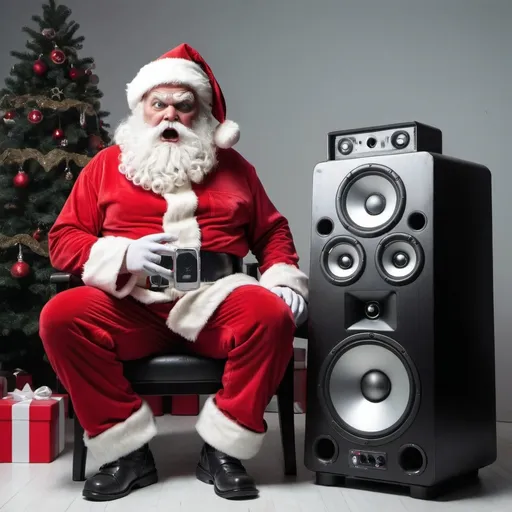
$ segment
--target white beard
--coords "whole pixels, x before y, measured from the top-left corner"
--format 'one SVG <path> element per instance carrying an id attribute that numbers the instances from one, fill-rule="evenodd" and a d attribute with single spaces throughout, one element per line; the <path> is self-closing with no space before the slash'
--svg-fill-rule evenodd
<path id="1" fill-rule="evenodd" d="M 144 122 L 142 105 L 139 105 L 129 117 L 120 123 L 115 133 L 115 141 L 121 148 L 119 171 L 135 184 L 160 195 L 172 192 L 191 182 L 200 183 L 216 164 L 216 149 L 213 139 L 214 129 L 213 116 L 204 113 L 195 121 L 192 130 L 179 123 L 173 122 L 163 122 L 155 127 L 150 126 Z M 178 142 L 165 142 L 160 139 L 162 132 L 169 128 L 174 128 L 179 134 Z"/>

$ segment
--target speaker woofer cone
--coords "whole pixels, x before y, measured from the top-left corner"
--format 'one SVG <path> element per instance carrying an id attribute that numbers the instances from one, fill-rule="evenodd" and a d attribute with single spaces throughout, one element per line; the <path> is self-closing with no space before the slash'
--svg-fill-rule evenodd
<path id="1" fill-rule="evenodd" d="M 404 233 L 394 233 L 384 237 L 377 247 L 375 255 L 375 262 L 377 270 L 383 279 L 390 284 L 399 285 L 407 284 L 416 279 L 423 268 L 425 259 L 423 250 L 418 240 L 412 236 Z"/>
<path id="2" fill-rule="evenodd" d="M 363 439 L 374 445 L 389 441 L 399 436 L 412 422 L 419 406 L 420 390 L 419 378 L 412 361 L 400 345 L 386 336 L 374 333 L 361 333 L 348 338 L 332 350 L 321 369 L 319 383 L 319 392 L 321 403 L 344 437 L 350 440 L 359 442 Z"/>
<path id="3" fill-rule="evenodd" d="M 354 238 L 347 236 L 337 236 L 328 241 L 321 252 L 320 259 L 320 266 L 325 276 L 332 284 L 341 285 L 346 285 L 351 284 L 358 280 L 364 271 L 366 259 L 364 250 L 361 244 Z"/>
<path id="4" fill-rule="evenodd" d="M 385 166 L 374 164 L 367 164 L 355 169 L 346 176 L 338 189 L 336 201 L 337 212 L 341 222 L 347 230 L 356 235 L 366 237 L 373 237 L 378 236 L 392 228 L 400 219 L 404 211 L 406 200 L 405 188 L 401 179 L 395 172 Z"/>

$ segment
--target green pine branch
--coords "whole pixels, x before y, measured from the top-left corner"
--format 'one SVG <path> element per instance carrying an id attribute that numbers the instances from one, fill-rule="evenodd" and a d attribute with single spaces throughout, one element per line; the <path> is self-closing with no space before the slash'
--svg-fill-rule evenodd
<path id="1" fill-rule="evenodd" d="M 92 136 L 100 136 L 106 146 L 110 143 L 107 119 L 110 113 L 101 107 L 102 92 L 85 71 L 95 63 L 92 57 L 80 55 L 85 37 L 80 34 L 80 24 L 71 19 L 71 9 L 53 0 L 46 0 L 40 13 L 30 16 L 34 25 L 20 28 L 28 37 L 23 52 L 18 49 L 9 52 L 16 60 L 0 93 L 0 98 L 34 96 L 47 98 L 53 101 L 38 105 L 33 102 L 10 107 L 8 103 L 3 104 L 3 111 L 14 117 L 13 123 L 0 122 L 0 233 L 9 237 L 21 234 L 32 236 L 38 228 L 42 242 L 46 238 L 82 169 L 73 161 L 61 160 L 53 169 L 45 170 L 35 159 L 2 164 L 1 156 L 6 149 L 35 149 L 44 155 L 55 149 L 92 157 L 99 151 L 91 146 Z M 0 250 L 0 363 L 22 365 L 26 357 L 43 357 L 38 333 L 40 312 L 55 291 L 50 284 L 50 276 L 53 271 L 49 258 L 34 253 L 23 245 L 23 258 L 30 271 L 25 277 L 15 278 L 11 275 L 11 269 L 18 259 L 18 246 Z M 59 110 L 57 101 L 76 100 L 90 104 L 94 114 L 81 115 L 81 107 L 67 105 Z M 21 165 L 28 178 L 27 186 L 22 189 L 15 188 L 13 182 Z M 62 50 L 67 58 L 60 65 L 52 61 L 51 54 L 54 49 Z M 41 122 L 33 124 L 28 120 L 29 111 L 39 109 L 43 116 Z M 39 59 L 46 65 L 41 76 L 36 75 L 34 64 Z M 65 144 L 55 133 L 58 128 L 64 132 Z M 73 77 L 72 67 L 81 71 L 78 77 Z M 73 179 L 66 179 L 67 164 Z"/>

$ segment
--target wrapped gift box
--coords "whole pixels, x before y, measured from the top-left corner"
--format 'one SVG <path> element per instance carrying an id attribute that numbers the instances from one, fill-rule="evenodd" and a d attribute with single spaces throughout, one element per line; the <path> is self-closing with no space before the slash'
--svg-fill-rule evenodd
<path id="1" fill-rule="evenodd" d="M 64 405 L 64 413 L 66 418 L 70 418 L 73 416 L 70 414 L 69 401 L 69 395 L 67 394 L 62 394 L 52 393 L 52 398 L 55 397 L 55 398 L 60 397 L 63 399 Z"/>
<path id="2" fill-rule="evenodd" d="M 163 401 L 163 397 L 161 396 L 146 395 L 142 397 L 147 403 L 150 407 L 152 411 L 154 416 L 162 416 L 164 413 Z"/>
<path id="3" fill-rule="evenodd" d="M 0 463 L 10 462 L 47 463 L 52 462 L 63 451 L 65 443 L 65 410 L 63 397 L 52 396 L 50 388 L 45 387 L 39 388 L 33 392 L 28 384 L 21 390 L 17 389 L 6 397 L 0 400 Z"/>
<path id="4" fill-rule="evenodd" d="M 200 406 L 200 402 L 199 395 L 172 395 L 171 400 L 171 408 L 170 413 L 173 415 L 197 416 L 199 414 Z"/>
<path id="5" fill-rule="evenodd" d="M 13 373 L 15 377 L 16 381 L 15 382 L 15 387 L 20 390 L 22 390 L 26 384 L 32 387 L 33 383 L 32 379 L 32 375 L 21 369 L 17 368 Z"/>

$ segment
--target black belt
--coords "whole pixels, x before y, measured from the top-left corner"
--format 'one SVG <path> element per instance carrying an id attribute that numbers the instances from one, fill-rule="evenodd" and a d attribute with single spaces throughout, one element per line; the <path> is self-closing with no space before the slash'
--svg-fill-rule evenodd
<path id="1" fill-rule="evenodd" d="M 200 250 L 200 282 L 213 282 L 233 274 L 238 273 L 243 271 L 243 259 L 229 253 L 205 251 Z M 153 290 L 161 290 L 169 286 L 169 281 L 161 276 L 152 276 L 151 281 L 149 276 L 146 281 L 146 288 Z M 173 270 L 172 265 L 170 269 Z"/>

